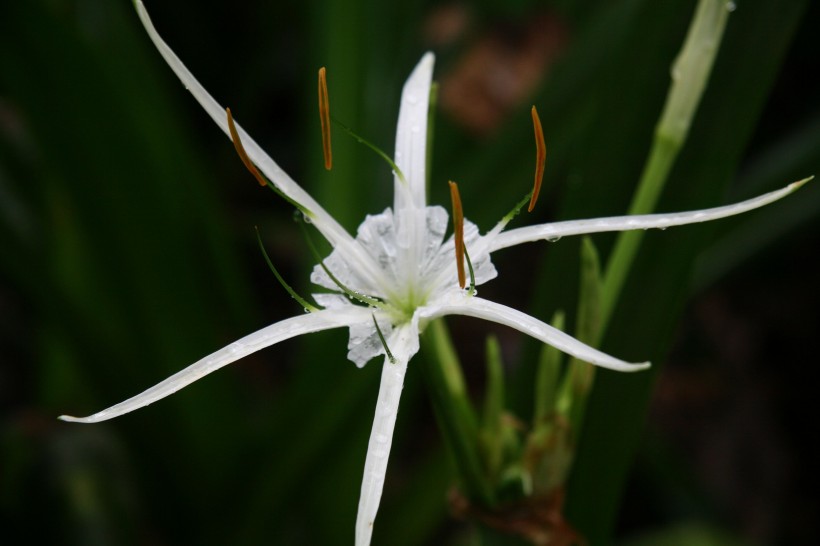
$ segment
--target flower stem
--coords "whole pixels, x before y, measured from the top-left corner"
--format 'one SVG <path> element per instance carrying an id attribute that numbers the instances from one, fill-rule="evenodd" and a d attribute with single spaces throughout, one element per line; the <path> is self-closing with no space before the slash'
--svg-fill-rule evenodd
<path id="1" fill-rule="evenodd" d="M 487 506 L 492 505 L 493 496 L 478 450 L 478 440 L 479 432 L 478 421 L 468 395 L 460 364 L 445 323 L 441 318 L 431 322 L 427 327 L 422 338 L 422 347 L 425 351 L 424 372 L 438 423 L 450 451 L 454 455 L 462 486 L 466 497 Z"/>
<path id="2" fill-rule="evenodd" d="M 645 214 L 651 212 L 655 206 L 678 154 L 684 143 L 710 74 L 728 18 L 729 8 L 725 0 L 700 0 L 698 4 L 683 47 L 672 68 L 672 84 L 662 113 L 656 128 L 651 150 L 637 189 L 629 209 L 629 214 Z M 643 238 L 643 231 L 628 231 L 620 234 L 610 257 L 604 278 L 601 317 L 601 334 L 605 330 Z"/>

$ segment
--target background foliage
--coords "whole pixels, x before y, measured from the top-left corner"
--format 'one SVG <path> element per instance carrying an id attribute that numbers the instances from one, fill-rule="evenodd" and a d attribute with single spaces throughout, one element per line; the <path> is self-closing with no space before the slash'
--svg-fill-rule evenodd
<path id="1" fill-rule="evenodd" d="M 345 544 L 351 541 L 361 472 L 376 394 L 378 365 L 359 370 L 345 360 L 346 332 L 319 334 L 257 354 L 149 408 L 101 425 L 77 426 L 55 421 L 60 413 L 87 414 L 128 397 L 221 345 L 299 310 L 269 275 L 256 246 L 253 227 L 258 224 L 276 264 L 305 293 L 310 262 L 286 203 L 274 201 L 243 170 L 230 145 L 187 94 L 147 40 L 127 0 L 30 0 L 0 4 L 0 497 L 0 523 L 5 544 Z M 358 1 L 206 3 L 146 2 L 160 32 L 214 96 L 227 105 L 271 155 L 352 231 L 366 212 L 378 212 L 390 202 L 389 172 L 378 157 L 337 133 L 334 171 L 323 172 L 315 93 L 315 69 L 326 64 L 334 115 L 386 150 L 391 150 L 400 86 L 423 50 L 435 50 L 442 96 L 436 123 L 432 202 L 446 203 L 446 179 L 459 180 L 467 216 L 486 229 L 530 186 L 533 149 L 528 107 L 537 103 L 549 145 L 545 194 L 531 222 L 623 213 L 639 174 L 694 2 L 652 0 L 451 3 Z M 603 347 L 621 358 L 656 362 L 651 374 L 599 374 L 579 459 L 568 492 L 568 516 L 595 543 L 663 544 L 817 543 L 817 451 L 808 442 L 818 431 L 812 399 L 817 357 L 808 349 L 818 330 L 818 257 L 820 192 L 815 181 L 789 200 L 755 214 L 717 224 L 649 233 Z M 658 210 L 673 211 L 714 205 L 751 196 L 817 172 L 820 132 L 817 89 L 805 84 L 816 68 L 818 8 L 804 1 L 743 0 L 732 15 L 711 83 Z M 439 439 L 420 378 L 410 370 L 374 544 L 464 543 L 470 528 L 448 518 L 446 494 L 454 476 Z M 548 318 L 556 308 L 574 309 L 579 240 L 509 250 L 498 258 L 501 279 L 481 292 Z M 512 383 L 507 399 L 528 416 L 535 347 L 507 330 L 498 330 Z M 473 389 L 482 392 L 485 325 L 466 319 L 451 323 Z M 605 255 L 614 238 L 599 235 L 595 242 Z"/>

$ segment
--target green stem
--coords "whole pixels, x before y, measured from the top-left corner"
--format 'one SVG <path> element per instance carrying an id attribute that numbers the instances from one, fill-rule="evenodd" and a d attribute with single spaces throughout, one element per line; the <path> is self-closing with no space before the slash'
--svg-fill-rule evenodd
<path id="1" fill-rule="evenodd" d="M 681 52 L 672 67 L 672 84 L 662 113 L 656 128 L 651 150 L 637 189 L 629 209 L 629 214 L 645 214 L 653 211 L 680 150 L 684 143 L 710 74 L 725 27 L 729 11 L 725 0 L 700 0 Z M 628 231 L 620 234 L 610 257 L 604 279 L 601 318 L 601 336 L 605 331 L 643 238 L 643 231 Z"/>
<path id="2" fill-rule="evenodd" d="M 424 373 L 438 422 L 446 442 L 456 460 L 456 464 L 466 496 L 472 501 L 476 501 L 485 506 L 492 506 L 493 497 L 480 456 L 478 446 L 479 431 L 478 422 L 469 398 L 459 362 L 445 323 L 441 318 L 431 322 L 427 327 L 422 338 L 422 347 L 425 352 Z"/>

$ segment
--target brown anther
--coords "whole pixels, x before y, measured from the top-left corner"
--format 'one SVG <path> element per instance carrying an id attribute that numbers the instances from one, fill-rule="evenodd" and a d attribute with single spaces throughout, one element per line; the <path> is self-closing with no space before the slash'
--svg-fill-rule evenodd
<path id="1" fill-rule="evenodd" d="M 325 168 L 329 171 L 332 167 L 331 135 L 329 101 L 326 79 L 326 67 L 321 67 L 318 72 L 318 97 L 320 120 L 321 124 L 323 152 Z"/>
<path id="2" fill-rule="evenodd" d="M 464 256 L 465 252 L 464 239 L 464 222 L 463 211 L 459 192 L 456 182 L 449 181 L 453 213 L 454 237 L 456 260 L 458 280 L 460 288 L 465 288 L 466 284 L 466 278 L 464 264 Z"/>
<path id="3" fill-rule="evenodd" d="M 534 184 L 530 201 L 528 208 L 528 212 L 532 211 L 538 198 L 542 183 L 544 173 L 546 156 L 546 148 L 542 125 L 535 106 L 533 106 L 531 112 L 534 128 L 536 147 L 536 162 Z"/>
<path id="4" fill-rule="evenodd" d="M 226 111 L 229 130 L 232 141 L 239 156 L 245 166 L 257 180 L 261 186 L 267 186 L 267 181 L 259 171 L 250 159 L 242 144 L 231 114 L 230 108 L 227 108 Z"/>

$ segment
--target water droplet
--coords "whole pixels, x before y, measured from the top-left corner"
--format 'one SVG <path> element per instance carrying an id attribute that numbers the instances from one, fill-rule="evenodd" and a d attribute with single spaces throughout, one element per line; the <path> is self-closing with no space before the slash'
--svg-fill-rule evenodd
<path id="1" fill-rule="evenodd" d="M 312 222 L 312 220 L 309 215 L 303 213 L 303 221 L 307 224 L 311 224 Z"/>
<path id="2" fill-rule="evenodd" d="M 657 228 L 660 229 L 658 230 L 664 231 L 666 230 L 668 226 L 662 226 Z"/>
<path id="3" fill-rule="evenodd" d="M 418 101 L 418 99 L 416 95 L 412 93 L 410 93 L 407 95 L 407 99 L 410 104 L 416 104 Z"/>
<path id="4" fill-rule="evenodd" d="M 546 239 L 547 241 L 552 243 L 554 242 L 558 242 L 561 238 L 561 236 L 548 236 Z"/>
<path id="5" fill-rule="evenodd" d="M 730 13 L 735 11 L 737 7 L 734 1 L 730 1 L 726 3 L 726 8 L 729 13 L 730 11 Z"/>

